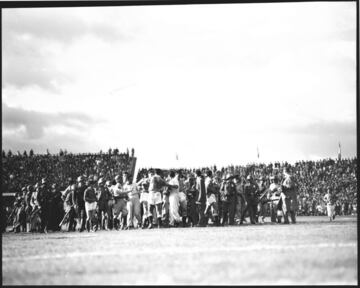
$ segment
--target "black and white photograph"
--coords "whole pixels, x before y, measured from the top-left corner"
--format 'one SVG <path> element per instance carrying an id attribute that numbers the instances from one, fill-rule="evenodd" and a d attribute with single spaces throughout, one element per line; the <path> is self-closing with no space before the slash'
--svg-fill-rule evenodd
<path id="1" fill-rule="evenodd" d="M 358 285 L 358 244 L 357 181 L 358 177 L 357 140 L 359 99 L 358 90 L 358 1 L 246 2 L 178 2 L 170 1 L 77 1 L 6 1 L 1 4 L 2 128 L 1 222 L 2 238 L 2 285 Z"/>

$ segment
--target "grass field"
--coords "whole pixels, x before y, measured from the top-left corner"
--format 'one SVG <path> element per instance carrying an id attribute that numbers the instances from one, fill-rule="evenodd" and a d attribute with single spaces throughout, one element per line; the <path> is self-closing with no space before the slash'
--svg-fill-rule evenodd
<path id="1" fill-rule="evenodd" d="M 328 217 L 298 217 L 298 223 L 289 225 L 268 223 L 256 225 L 246 225 L 230 227 L 188 228 L 120 231 L 99 231 L 95 233 L 63 232 L 45 234 L 9 233 L 2 234 L 2 277 L 3 285 L 16 284 L 55 284 L 59 285 L 82 284 L 197 284 L 203 285 L 222 284 L 240 285 L 251 284 L 345 284 L 356 285 L 358 281 L 357 270 L 357 220 L 355 216 L 339 217 L 333 222 L 329 222 Z"/>

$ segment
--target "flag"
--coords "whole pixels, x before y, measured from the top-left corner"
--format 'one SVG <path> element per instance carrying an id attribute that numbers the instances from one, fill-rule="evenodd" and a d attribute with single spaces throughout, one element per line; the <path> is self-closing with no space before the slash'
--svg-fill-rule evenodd
<path id="1" fill-rule="evenodd" d="M 178 158 L 178 154 L 176 152 L 176 160 L 180 160 Z"/>
<path id="2" fill-rule="evenodd" d="M 338 160 L 341 160 L 341 145 L 339 141 L 339 145 L 338 156 Z"/>

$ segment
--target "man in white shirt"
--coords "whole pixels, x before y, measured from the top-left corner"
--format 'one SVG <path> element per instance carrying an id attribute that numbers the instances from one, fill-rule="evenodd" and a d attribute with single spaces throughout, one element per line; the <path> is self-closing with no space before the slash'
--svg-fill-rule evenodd
<path id="1" fill-rule="evenodd" d="M 327 206 L 327 214 L 331 222 L 332 221 L 335 219 L 335 197 L 331 194 L 330 189 L 327 189 L 327 193 L 325 195 L 323 199 L 325 202 Z"/>
<path id="2" fill-rule="evenodd" d="M 140 192 L 141 192 L 140 197 L 140 206 L 141 204 L 143 208 L 142 227 L 144 229 L 148 226 L 149 208 L 149 201 L 148 203 L 149 195 L 149 190 L 148 192 L 149 186 L 149 179 L 147 175 L 143 175 L 143 177 L 140 181 L 136 183 L 137 185 L 137 187 L 141 187 Z"/>
<path id="3" fill-rule="evenodd" d="M 168 183 L 171 189 L 170 188 L 169 201 L 169 211 L 170 225 L 171 227 L 178 226 L 178 225 L 182 220 L 181 216 L 179 214 L 180 201 L 179 194 L 179 182 L 176 176 L 174 171 L 170 171 L 170 179 Z"/>
<path id="4" fill-rule="evenodd" d="M 141 222 L 140 195 L 139 197 L 140 192 L 138 188 L 137 190 L 137 186 L 136 184 L 132 184 L 132 180 L 131 177 L 128 172 L 124 172 L 123 175 L 123 192 L 126 192 L 128 196 L 129 200 L 127 202 L 127 212 L 128 210 L 127 219 L 127 225 L 126 229 L 130 229 L 135 228 L 134 221 L 133 223 L 134 217 L 135 217 L 137 221 L 136 229 Z"/>
<path id="5" fill-rule="evenodd" d="M 128 213 L 126 206 L 127 206 L 127 196 L 128 198 L 126 191 L 124 194 L 121 183 L 121 179 L 119 175 L 118 174 L 115 178 L 116 183 L 113 187 L 112 185 L 112 190 L 115 202 L 113 208 L 113 210 L 114 228 L 118 230 L 119 228 L 119 223 L 121 229 L 125 229 L 125 223 L 126 217 Z"/>
<path id="6" fill-rule="evenodd" d="M 271 175 L 270 180 L 271 183 L 269 189 L 271 194 L 270 196 L 270 200 L 271 200 L 270 204 L 271 222 L 276 222 L 281 223 L 282 215 L 281 202 L 279 205 L 279 203 L 281 199 L 280 195 L 281 193 L 281 186 L 277 183 L 279 182 L 277 177 Z M 279 210 L 279 206 L 280 204 L 280 208 Z"/>

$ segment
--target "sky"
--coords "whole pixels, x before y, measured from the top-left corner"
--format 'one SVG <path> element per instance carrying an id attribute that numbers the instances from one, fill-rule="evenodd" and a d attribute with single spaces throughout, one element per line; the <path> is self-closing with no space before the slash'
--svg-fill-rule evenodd
<path id="1" fill-rule="evenodd" d="M 201 167 L 207 165 L 237 165 L 255 162 L 314 160 L 337 157 L 340 141 L 343 158 L 356 157 L 356 2 L 235 4 L 105 7 L 2 9 L 2 144 L 4 150 L 21 151 L 33 149 L 35 153 L 58 153 L 60 149 L 75 153 L 106 151 L 110 148 L 117 148 L 122 152 L 134 148 L 138 167 Z"/>

